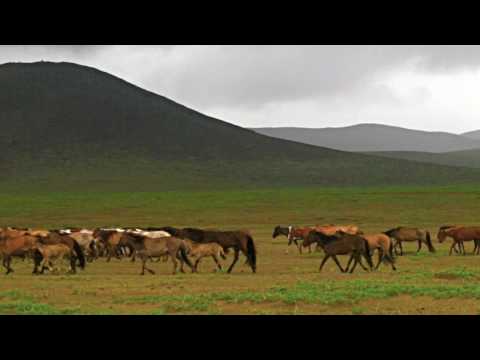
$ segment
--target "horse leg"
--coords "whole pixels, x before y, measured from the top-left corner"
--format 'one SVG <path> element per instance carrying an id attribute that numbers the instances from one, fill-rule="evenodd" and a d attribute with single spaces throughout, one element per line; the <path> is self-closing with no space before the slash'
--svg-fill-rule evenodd
<path id="1" fill-rule="evenodd" d="M 172 260 L 173 264 L 173 274 L 174 276 L 177 272 L 177 263 L 176 256 L 174 254 L 170 253 L 170 256 Z"/>
<path id="2" fill-rule="evenodd" d="M 455 242 L 457 241 L 454 241 L 451 246 L 450 248 L 449 255 L 450 257 L 452 254 L 452 252 L 457 243 Z"/>
<path id="3" fill-rule="evenodd" d="M 216 264 L 219 271 L 222 271 L 222 268 L 220 263 L 216 255 L 214 255 L 216 254 L 212 255 L 212 257 L 214 260 Z"/>
<path id="4" fill-rule="evenodd" d="M 3 261 L 3 265 L 7 270 L 6 275 L 7 275 L 11 272 L 14 270 L 11 271 L 10 265 L 10 261 L 11 257 L 9 255 L 5 255 Z"/>
<path id="5" fill-rule="evenodd" d="M 70 269 L 71 273 L 76 274 L 76 258 L 74 256 L 70 256 Z"/>
<path id="6" fill-rule="evenodd" d="M 321 263 L 319 268 L 319 272 L 321 272 L 324 265 L 327 260 L 330 256 L 329 254 L 326 254 Z"/>
<path id="7" fill-rule="evenodd" d="M 308 246 L 309 252 L 310 253 L 312 253 L 311 246 L 311 245 Z"/>
<path id="8" fill-rule="evenodd" d="M 237 248 L 235 248 L 234 254 L 234 258 L 232 263 L 227 271 L 227 273 L 231 273 L 232 270 L 237 261 L 238 261 L 239 257 L 239 249 Z"/>
<path id="9" fill-rule="evenodd" d="M 198 264 L 200 263 L 201 257 L 200 255 L 195 262 L 194 265 L 195 272 L 196 271 L 198 271 Z"/>
<path id="10" fill-rule="evenodd" d="M 422 242 L 420 238 L 418 241 L 418 244 L 417 253 L 421 250 L 422 246 Z"/>
<path id="11" fill-rule="evenodd" d="M 363 270 L 368 272 L 369 271 L 367 267 L 364 266 L 361 259 L 361 255 L 359 254 L 357 254 L 355 255 L 356 261 L 361 266 Z"/>
<path id="12" fill-rule="evenodd" d="M 339 268 L 342 273 L 346 271 L 341 267 L 341 265 L 338 260 L 336 256 L 337 255 L 332 255 L 332 257 L 335 262 Z"/>
<path id="13" fill-rule="evenodd" d="M 378 262 L 375 268 L 375 270 L 378 270 L 379 267 L 381 262 L 382 262 L 383 258 L 385 255 L 383 249 L 384 248 L 379 248 L 378 251 Z"/>
<path id="14" fill-rule="evenodd" d="M 353 273 L 357 265 L 358 261 L 358 257 L 356 256 L 354 256 L 354 263 L 352 269 L 351 268 L 350 273 Z"/>
<path id="15" fill-rule="evenodd" d="M 348 272 L 350 266 L 352 261 L 353 261 L 353 255 L 352 253 L 347 264 L 347 267 L 346 267 L 344 272 Z"/>
<path id="16" fill-rule="evenodd" d="M 298 249 L 300 254 L 302 254 L 302 245 L 298 243 L 298 240 L 294 239 L 294 241 Z"/>

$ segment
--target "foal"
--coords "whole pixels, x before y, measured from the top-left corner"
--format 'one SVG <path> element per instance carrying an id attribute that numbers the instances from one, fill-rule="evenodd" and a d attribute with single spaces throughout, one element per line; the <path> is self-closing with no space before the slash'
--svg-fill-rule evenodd
<path id="1" fill-rule="evenodd" d="M 189 255 L 197 259 L 194 265 L 195 271 L 197 271 L 200 260 L 204 257 L 211 256 L 215 262 L 217 266 L 221 272 L 222 268 L 218 258 L 221 257 L 225 260 L 226 258 L 224 251 L 222 247 L 216 243 L 205 243 L 207 244 L 196 243 L 190 240 L 186 239 L 184 241 L 187 247 L 188 251 L 188 255 Z M 182 265 L 183 268 L 183 262 Z"/>

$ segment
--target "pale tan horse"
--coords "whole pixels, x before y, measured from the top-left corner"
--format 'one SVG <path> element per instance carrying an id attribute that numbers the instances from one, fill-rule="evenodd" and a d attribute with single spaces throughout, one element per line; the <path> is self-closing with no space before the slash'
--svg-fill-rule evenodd
<path id="1" fill-rule="evenodd" d="M 34 245 L 34 250 L 39 252 L 42 257 L 42 260 L 40 264 L 41 268 L 40 274 L 43 274 L 45 269 L 48 269 L 51 273 L 53 270 L 54 262 L 59 260 L 68 259 L 69 263 L 74 255 L 70 247 L 66 245 L 61 243 L 57 244 L 44 244 L 38 243 Z M 70 266 L 69 271 L 73 270 Z"/>
<path id="2" fill-rule="evenodd" d="M 333 235 L 338 232 L 341 232 L 352 235 L 357 235 L 361 234 L 361 232 L 358 226 L 354 225 L 338 225 L 330 224 L 328 225 L 316 225 L 315 228 L 318 231 L 330 236 Z"/>
<path id="3" fill-rule="evenodd" d="M 187 239 L 184 240 L 187 248 L 187 254 L 192 257 L 196 259 L 194 266 L 196 272 L 199 264 L 202 258 L 209 256 L 214 260 L 220 272 L 222 269 L 219 258 L 227 259 L 226 258 L 224 251 L 222 247 L 216 243 L 197 243 Z M 181 266 L 183 269 L 183 262 Z"/>
<path id="4" fill-rule="evenodd" d="M 402 227 L 399 227 L 392 229 L 383 233 L 396 241 L 394 245 L 394 250 L 396 251 L 397 246 L 400 247 L 400 255 L 403 255 L 403 249 L 402 242 L 418 242 L 417 254 L 420 251 L 423 243 L 427 245 L 429 252 L 435 252 L 435 248 L 434 248 L 432 243 L 431 238 L 429 231 L 416 228 Z"/>
<path id="5" fill-rule="evenodd" d="M 384 234 L 380 233 L 381 234 L 372 234 L 360 235 L 367 240 L 369 247 L 371 256 L 377 249 L 378 253 L 378 262 L 375 268 L 377 270 L 381 262 L 385 262 L 387 264 L 391 264 L 393 270 L 397 270 L 394 264 L 393 247 L 393 243 L 392 239 L 388 236 Z"/>

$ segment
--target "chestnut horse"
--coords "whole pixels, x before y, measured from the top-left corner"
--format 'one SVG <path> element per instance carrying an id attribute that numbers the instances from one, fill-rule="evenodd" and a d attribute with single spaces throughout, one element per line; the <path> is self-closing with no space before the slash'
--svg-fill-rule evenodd
<path id="1" fill-rule="evenodd" d="M 38 237 L 29 235 L 6 236 L 3 234 L 0 240 L 0 255 L 3 259 L 3 265 L 7 270 L 6 275 L 14 271 L 11 266 L 12 257 L 17 257 L 26 258 L 24 257 L 34 251 L 34 247 L 38 240 Z"/>
<path id="2" fill-rule="evenodd" d="M 479 254 L 480 248 L 480 227 L 454 226 L 442 226 L 439 230 L 437 237 L 440 243 L 443 243 L 447 237 L 451 237 L 453 240 L 453 242 L 449 252 L 450 256 L 456 245 L 457 245 L 459 249 L 461 254 L 465 255 L 466 254 L 464 246 L 464 241 L 474 241 L 474 247 L 473 254 Z"/>

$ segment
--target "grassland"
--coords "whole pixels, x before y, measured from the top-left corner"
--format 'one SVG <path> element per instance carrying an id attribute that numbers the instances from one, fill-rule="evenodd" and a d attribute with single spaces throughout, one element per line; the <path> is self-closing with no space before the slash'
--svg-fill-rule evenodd
<path id="1" fill-rule="evenodd" d="M 453 187 L 400 187 L 327 189 L 313 188 L 266 190 L 183 192 L 158 192 L 0 193 L 0 224 L 37 227 L 86 226 L 138 226 L 159 225 L 194 226 L 227 229 L 243 228 L 252 230 L 258 249 L 258 273 L 253 275 L 241 260 L 232 274 L 213 273 L 214 265 L 209 258 L 202 262 L 199 274 L 170 275 L 171 263 L 154 263 L 157 275 L 139 276 L 139 264 L 115 260 L 108 264 L 103 259 L 88 265 L 86 270 L 76 275 L 48 275 L 34 278 L 31 274 L 31 264 L 17 260 L 14 265 L 15 273 L 4 277 L 0 283 L 0 313 L 5 314 L 476 314 L 480 313 L 480 256 L 447 256 L 449 244 L 434 243 L 438 251 L 434 254 L 422 252 L 415 256 L 416 245 L 407 246 L 408 255 L 398 259 L 398 272 L 393 272 L 385 265 L 376 273 L 358 272 L 352 275 L 340 274 L 333 263 L 327 263 L 323 273 L 317 272 L 322 253 L 299 255 L 292 247 L 286 255 L 286 239 L 271 239 L 272 228 L 277 224 L 357 223 L 367 232 L 382 231 L 398 225 L 410 225 L 426 228 L 435 234 L 438 226 L 445 223 L 478 224 L 480 190 L 473 186 Z M 467 251 L 471 251 L 472 244 L 467 244 Z"/>

